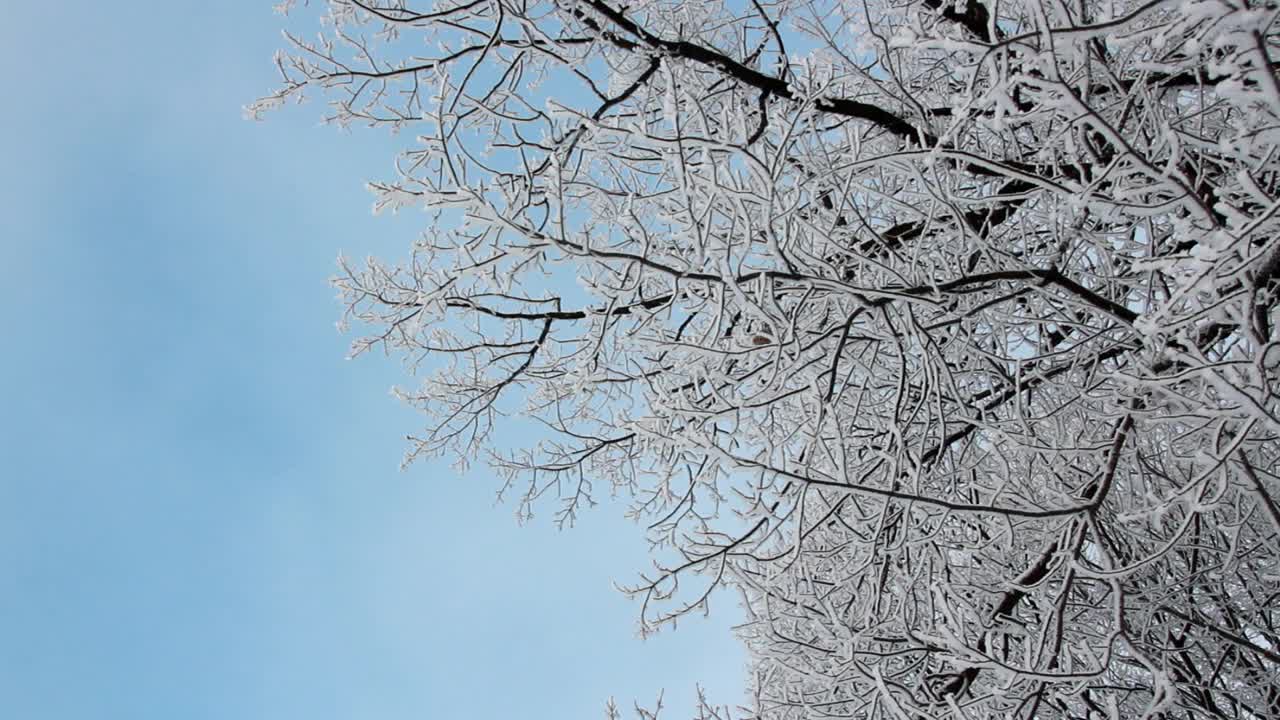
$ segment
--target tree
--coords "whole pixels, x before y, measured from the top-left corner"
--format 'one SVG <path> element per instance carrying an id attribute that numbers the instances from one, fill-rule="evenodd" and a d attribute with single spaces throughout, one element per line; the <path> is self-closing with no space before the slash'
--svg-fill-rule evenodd
<path id="1" fill-rule="evenodd" d="M 752 654 L 753 717 L 962 718 L 1280 717 L 1280 337 L 1280 82 L 1276 74 L 1278 4 L 1269 1 L 935 0 L 437 0 L 331 0 L 320 40 L 289 36 L 278 91 L 250 108 L 254 114 L 314 92 L 329 99 L 329 122 L 414 132 L 391 180 L 372 184 L 378 209 L 426 208 L 429 226 L 403 263 L 344 263 L 338 283 L 350 319 L 369 330 L 354 351 L 382 348 L 425 370 L 427 379 L 403 396 L 430 418 L 409 454 L 489 458 L 523 516 L 544 500 L 567 523 L 601 491 L 625 494 L 655 545 L 655 569 L 626 590 L 639 598 L 645 632 L 706 608 L 716 587 L 740 590 L 750 621 L 740 630 Z M 493 431 L 516 413 L 544 428 L 526 448 L 494 448 Z"/>

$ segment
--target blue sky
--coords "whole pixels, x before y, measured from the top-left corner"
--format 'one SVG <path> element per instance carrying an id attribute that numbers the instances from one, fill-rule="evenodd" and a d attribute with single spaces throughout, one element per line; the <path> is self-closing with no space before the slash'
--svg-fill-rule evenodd
<path id="1" fill-rule="evenodd" d="M 720 699 L 737 700 L 745 661 L 727 626 L 738 617 L 733 597 L 720 598 L 717 615 L 643 642 L 634 638 L 634 606 L 609 586 L 646 566 L 644 543 L 617 507 L 600 507 L 572 531 L 557 533 L 546 515 L 531 527 L 516 527 L 510 507 L 491 504 L 496 482 L 483 468 L 459 478 L 442 462 L 397 471 L 406 435 L 419 421 L 387 393 L 402 376 L 394 361 L 344 358 L 349 341 L 333 329 L 340 311 L 328 282 L 338 253 L 399 255 L 414 235 L 414 215 L 372 218 L 362 183 L 389 171 L 395 141 L 368 133 L 344 135 L 318 125 L 318 104 L 276 113 L 266 124 L 243 121 L 240 106 L 271 88 L 280 26 L 268 0 L 226 2 L 10 3 L 0 24 L 0 59 L 9 70 L 0 124 L 0 302 L 7 324 L 0 380 L 0 718 L 66 719 L 600 717 L 605 697 L 648 699 L 664 687 L 675 718 L 685 714 L 696 681 Z"/>

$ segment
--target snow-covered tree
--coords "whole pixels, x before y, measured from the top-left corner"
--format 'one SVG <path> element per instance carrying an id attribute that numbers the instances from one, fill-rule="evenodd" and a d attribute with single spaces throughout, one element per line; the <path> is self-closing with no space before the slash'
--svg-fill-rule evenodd
<path id="1" fill-rule="evenodd" d="M 371 184 L 379 209 L 424 211 L 425 230 L 404 262 L 344 263 L 338 283 L 350 319 L 366 333 L 355 350 L 386 349 L 426 377 L 402 394 L 430 419 L 409 453 L 492 461 L 522 516 L 545 504 L 567 523 L 600 492 L 623 494 L 655 545 L 655 567 L 633 586 L 645 632 L 706 608 L 717 587 L 738 589 L 750 620 L 740 629 L 751 653 L 752 718 L 1280 718 L 1280 171 L 1279 3 L 1231 0 L 330 0 L 318 40 L 289 35 L 278 92 L 250 107 L 253 114 L 308 95 L 327 99 L 329 122 L 398 130 L 405 143 L 392 178 Z M 496 447 L 496 429 L 516 415 L 541 424 L 526 448 Z"/>

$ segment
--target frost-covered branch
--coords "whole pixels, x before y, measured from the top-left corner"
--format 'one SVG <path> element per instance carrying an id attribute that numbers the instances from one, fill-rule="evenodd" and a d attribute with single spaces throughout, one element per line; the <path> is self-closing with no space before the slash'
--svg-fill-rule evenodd
<path id="1" fill-rule="evenodd" d="M 371 184 L 377 210 L 423 211 L 424 233 L 403 262 L 345 263 L 338 284 L 360 352 L 377 348 L 406 359 L 419 383 L 400 392 L 429 419 L 408 453 L 492 462 L 521 519 L 547 508 L 566 526 L 602 492 L 625 496 L 653 546 L 655 568 L 627 588 L 640 602 L 644 633 L 739 593 L 749 618 L 751 718 L 1096 718 L 1280 716 L 1280 510 L 1280 102 L 1278 5 L 1207 0 L 1045 3 L 1028 0 L 753 0 L 746 2 L 563 0 L 333 0 L 318 40 L 289 35 L 280 90 L 250 108 L 255 114 L 297 97 L 328 98 L 330 123 L 402 130 L 405 144 L 392 177 Z M 729 717 L 705 701 L 699 717 Z"/>

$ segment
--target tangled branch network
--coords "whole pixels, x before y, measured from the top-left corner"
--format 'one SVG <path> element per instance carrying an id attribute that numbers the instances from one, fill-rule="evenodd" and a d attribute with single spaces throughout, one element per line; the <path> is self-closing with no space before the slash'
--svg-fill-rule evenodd
<path id="1" fill-rule="evenodd" d="M 402 393 L 427 419 L 409 454 L 491 461 L 522 518 L 546 506 L 565 524 L 602 493 L 622 495 L 653 541 L 655 566 L 632 585 L 645 633 L 706 609 L 724 587 L 738 591 L 749 619 L 739 630 L 750 651 L 750 718 L 789 718 L 1280 718 L 1280 304 L 1280 91 L 1276 0 L 630 0 L 331 0 L 317 40 L 288 35 L 278 91 L 249 108 L 254 115 L 302 97 L 324 98 L 330 123 L 391 129 L 405 139 L 392 178 L 371 184 L 378 209 L 424 211 L 424 232 L 402 262 L 344 263 L 338 284 L 362 351 L 379 348 L 404 358 L 425 379 Z M 526 446 L 510 448 L 503 424 L 533 422 Z M 730 715 L 704 703 L 702 718 Z"/>

